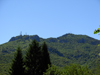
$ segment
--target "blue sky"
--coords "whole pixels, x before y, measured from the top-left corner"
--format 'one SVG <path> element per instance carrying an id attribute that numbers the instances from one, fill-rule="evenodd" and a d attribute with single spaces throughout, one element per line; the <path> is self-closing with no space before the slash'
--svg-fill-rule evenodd
<path id="1" fill-rule="evenodd" d="M 96 39 L 100 40 L 100 35 L 96 34 L 93 34 L 94 30 L 98 28 L 99 28 L 100 22 L 100 0 L 0 0 L 0 35 L 0 44 L 1 44 L 5 43 L 9 41 L 11 37 L 20 35 L 21 30 L 22 31 L 22 35 L 26 35 L 24 34 L 31 35 L 36 35 L 36 34 L 41 37 L 44 38 L 54 37 L 55 38 L 63 35 L 67 33 L 70 33 L 80 35 L 87 35 Z"/>

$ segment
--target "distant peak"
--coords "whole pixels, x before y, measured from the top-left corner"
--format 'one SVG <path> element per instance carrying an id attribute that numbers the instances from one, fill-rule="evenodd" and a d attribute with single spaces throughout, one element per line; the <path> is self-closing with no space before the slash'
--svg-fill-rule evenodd
<path id="1" fill-rule="evenodd" d="M 62 36 L 73 35 L 72 33 L 71 33 L 67 33 Z"/>
<path id="2" fill-rule="evenodd" d="M 65 37 L 69 35 L 75 35 L 71 33 L 67 33 L 61 36 L 60 37 Z M 59 38 L 59 37 L 58 37 Z"/>
<path id="3" fill-rule="evenodd" d="M 40 41 L 40 37 L 37 35 L 29 35 L 31 36 L 27 35 L 22 35 L 24 36 L 18 35 L 20 36 L 13 37 L 9 40 L 10 41 L 8 42 L 13 41 L 20 39 L 27 40 L 31 39 L 32 40 L 36 39 L 39 43 Z"/>

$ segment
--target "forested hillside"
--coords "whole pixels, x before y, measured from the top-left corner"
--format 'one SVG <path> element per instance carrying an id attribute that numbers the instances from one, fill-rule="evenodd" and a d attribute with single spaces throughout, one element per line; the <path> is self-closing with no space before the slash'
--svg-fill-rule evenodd
<path id="1" fill-rule="evenodd" d="M 32 40 L 36 39 L 39 43 L 40 45 L 45 41 L 47 45 L 50 56 L 50 59 L 53 65 L 60 67 L 62 67 L 62 68 L 72 63 L 78 63 L 83 66 L 86 66 L 87 65 L 90 70 L 91 68 L 94 72 L 96 69 L 94 68 L 97 68 L 100 60 L 100 56 L 98 54 L 100 51 L 100 47 L 96 46 L 99 44 L 100 44 L 100 40 L 95 39 L 86 35 L 77 35 L 69 33 L 70 34 L 66 34 L 56 38 L 50 38 L 44 39 L 42 38 L 37 35 L 23 35 L 23 36 L 21 35 L 14 37 L 11 38 L 8 42 L 1 45 L 0 46 L 0 74 L 3 75 L 5 73 L 7 73 L 10 65 L 14 56 L 14 52 L 15 52 L 18 46 L 20 46 L 22 50 L 23 55 L 25 55 L 26 52 L 29 46 L 29 45 L 32 41 Z"/>

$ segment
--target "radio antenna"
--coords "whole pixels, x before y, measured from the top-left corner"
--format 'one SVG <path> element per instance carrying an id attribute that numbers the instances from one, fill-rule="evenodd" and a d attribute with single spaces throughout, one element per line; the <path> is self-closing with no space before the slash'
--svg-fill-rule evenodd
<path id="1" fill-rule="evenodd" d="M 22 30 L 20 33 L 20 36 L 22 36 Z"/>

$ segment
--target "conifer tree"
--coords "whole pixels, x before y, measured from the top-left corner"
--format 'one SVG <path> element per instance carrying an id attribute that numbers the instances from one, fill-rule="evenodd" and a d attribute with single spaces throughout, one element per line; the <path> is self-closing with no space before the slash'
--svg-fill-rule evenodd
<path id="1" fill-rule="evenodd" d="M 9 74 L 12 75 L 24 75 L 24 66 L 22 54 L 22 51 L 20 47 L 18 47 L 15 54 L 14 55 L 14 59 L 11 61 L 13 61 L 10 69 L 9 70 Z"/>
<path id="2" fill-rule="evenodd" d="M 40 66 L 40 61 L 41 57 L 40 59 L 41 55 L 39 43 L 35 40 L 34 39 L 30 45 L 29 43 L 29 48 L 26 54 L 25 59 L 26 75 L 41 75 L 39 74 L 40 70 L 38 67 Z"/>
<path id="3" fill-rule="evenodd" d="M 42 70 L 41 68 L 42 72 L 46 72 L 46 70 L 50 67 L 48 66 L 49 64 L 51 68 L 51 63 L 48 50 L 46 43 L 44 42 L 41 49 L 42 51 L 42 59 L 41 63 L 42 65 L 41 66 Z"/>

